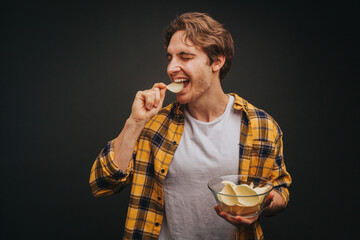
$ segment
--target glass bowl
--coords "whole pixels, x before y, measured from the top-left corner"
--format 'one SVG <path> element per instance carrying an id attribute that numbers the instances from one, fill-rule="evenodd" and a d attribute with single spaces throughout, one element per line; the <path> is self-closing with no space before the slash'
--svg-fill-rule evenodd
<path id="1" fill-rule="evenodd" d="M 247 218 L 253 217 L 259 215 L 262 211 L 268 195 L 273 189 L 273 185 L 271 181 L 265 178 L 247 175 L 225 175 L 227 176 L 214 177 L 208 182 L 208 186 L 221 210 L 224 211 L 232 216 L 239 216 Z"/>

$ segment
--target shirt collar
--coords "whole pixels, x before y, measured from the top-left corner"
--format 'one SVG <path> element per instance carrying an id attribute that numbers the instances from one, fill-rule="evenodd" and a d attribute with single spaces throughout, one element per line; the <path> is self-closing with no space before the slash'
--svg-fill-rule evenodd
<path id="1" fill-rule="evenodd" d="M 231 95 L 235 97 L 233 108 L 240 111 L 244 111 L 247 115 L 248 111 L 248 103 L 247 101 L 236 94 L 234 93 L 229 93 L 229 95 Z"/>

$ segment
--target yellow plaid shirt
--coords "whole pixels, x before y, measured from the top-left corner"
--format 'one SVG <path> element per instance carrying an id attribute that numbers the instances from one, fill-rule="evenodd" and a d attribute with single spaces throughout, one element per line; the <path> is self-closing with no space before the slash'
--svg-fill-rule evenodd
<path id="1" fill-rule="evenodd" d="M 92 167 L 89 181 L 91 190 L 94 196 L 108 196 L 121 190 L 131 182 L 132 186 L 124 234 L 124 239 L 158 239 L 163 218 L 164 208 L 164 200 L 163 185 L 171 161 L 179 143 L 184 129 L 184 116 L 179 104 L 175 102 L 160 110 L 160 111 L 153 119 L 148 122 L 139 137 L 133 153 L 133 157 L 126 171 L 122 172 L 113 161 L 114 155 L 113 145 L 114 141 L 109 142 L 96 159 Z M 283 198 L 287 204 L 289 197 L 288 187 L 291 183 L 291 178 L 286 169 L 283 158 L 282 132 L 277 123 L 265 112 L 255 107 L 235 94 L 230 94 L 235 96 L 234 109 L 244 112 L 243 116 L 239 144 L 239 174 L 255 175 L 270 179 L 274 183 L 274 188 Z M 244 240 L 253 239 L 264 239 L 259 220 L 249 226 L 239 226 L 236 239 Z"/>

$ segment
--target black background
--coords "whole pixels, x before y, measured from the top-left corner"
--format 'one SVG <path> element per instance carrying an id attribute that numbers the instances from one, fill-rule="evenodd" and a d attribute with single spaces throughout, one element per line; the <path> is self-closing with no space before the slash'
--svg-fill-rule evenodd
<path id="1" fill-rule="evenodd" d="M 360 8 L 353 1 L 343 2 L 265 1 L 206 1 L 47 1 L 1 1 L 1 126 L 1 213 L 0 238 L 8 239 L 121 239 L 127 210 L 129 188 L 114 196 L 99 198 L 92 197 L 88 185 L 89 174 L 92 163 L 106 142 L 117 136 L 130 112 L 132 101 L 137 90 L 149 89 L 155 82 L 162 81 L 167 83 L 165 51 L 162 44 L 162 33 L 174 15 L 189 11 L 207 12 L 229 30 L 235 40 L 235 55 L 232 68 L 222 83 L 225 92 L 235 92 L 274 117 L 284 131 L 284 150 L 287 167 L 293 178 L 290 201 L 286 210 L 273 218 L 260 218 L 267 239 L 347 239 L 357 230 L 354 222 L 359 212 L 359 158 L 358 89 L 356 85 L 359 62 L 358 52 L 359 44 L 356 37 L 359 27 L 356 17 Z M 168 93 L 166 103 L 174 101 L 174 95 Z"/>

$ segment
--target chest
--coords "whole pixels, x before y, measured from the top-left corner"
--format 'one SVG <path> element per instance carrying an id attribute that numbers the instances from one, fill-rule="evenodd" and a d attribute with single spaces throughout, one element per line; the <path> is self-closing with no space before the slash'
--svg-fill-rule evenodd
<path id="1" fill-rule="evenodd" d="M 208 124 L 191 121 L 185 121 L 184 131 L 168 170 L 167 179 L 175 178 L 183 182 L 192 182 L 207 179 L 215 174 L 222 175 L 238 173 L 239 155 L 239 146 L 241 122 L 241 114 L 239 113 L 232 113 L 227 117 L 215 122 Z"/>

